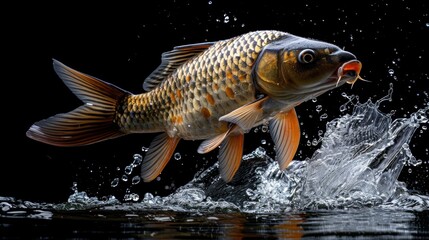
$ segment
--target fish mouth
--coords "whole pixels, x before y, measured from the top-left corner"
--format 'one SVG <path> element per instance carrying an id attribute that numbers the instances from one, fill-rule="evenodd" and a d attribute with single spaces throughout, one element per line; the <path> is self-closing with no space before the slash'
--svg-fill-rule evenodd
<path id="1" fill-rule="evenodd" d="M 312 92 L 316 92 L 316 95 L 319 95 L 324 92 L 328 90 L 333 89 L 342 85 L 345 83 L 349 84 L 353 86 L 356 81 L 360 80 L 364 81 L 369 82 L 360 76 L 360 72 L 362 67 L 362 63 L 358 60 L 354 59 L 345 62 L 340 66 L 323 82 L 316 89 L 312 89 Z"/>
<path id="2" fill-rule="evenodd" d="M 346 62 L 341 65 L 336 72 L 330 77 L 336 80 L 336 87 L 345 83 L 351 84 L 353 88 L 354 83 L 359 80 L 366 81 L 366 80 L 361 77 L 360 76 L 360 72 L 362 67 L 362 63 L 355 59 Z"/>
<path id="3" fill-rule="evenodd" d="M 344 84 L 345 83 L 352 85 L 351 88 L 359 79 L 366 82 L 370 82 L 364 79 L 360 76 L 360 72 L 362 68 L 362 64 L 359 60 L 353 59 L 343 63 L 337 70 L 333 72 L 331 76 L 326 79 L 328 80 L 324 82 L 315 89 L 306 93 L 312 93 L 312 97 L 316 97 L 321 94 L 329 90 L 331 90 Z"/>

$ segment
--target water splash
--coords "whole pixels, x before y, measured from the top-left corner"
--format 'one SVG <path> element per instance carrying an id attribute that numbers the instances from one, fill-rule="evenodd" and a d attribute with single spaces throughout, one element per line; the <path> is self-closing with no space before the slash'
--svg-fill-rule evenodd
<path id="1" fill-rule="evenodd" d="M 376 207 L 394 209 L 427 210 L 429 206 L 429 196 L 410 193 L 403 182 L 397 180 L 404 166 L 422 164 L 412 154 L 409 146 L 412 136 L 421 124 L 428 122 L 427 113 L 429 109 L 429 104 L 406 118 L 400 118 L 393 120 L 391 115 L 380 112 L 378 108 L 382 102 L 392 99 L 392 87 L 388 95 L 374 103 L 370 100 L 364 103 L 355 102 L 352 113 L 330 121 L 327 125 L 320 149 L 316 151 L 311 159 L 304 161 L 295 161 L 283 172 L 279 170 L 277 163 L 270 158 L 262 147 L 243 157 L 243 162 L 232 183 L 226 184 L 220 179 L 217 164 L 203 172 L 186 185 L 167 197 L 160 197 L 147 194 L 141 203 L 146 207 L 162 206 L 169 209 L 196 210 L 207 210 L 220 209 L 227 211 L 236 209 L 246 212 L 273 212 L 327 209 L 344 209 L 368 207 Z M 359 98 L 349 97 L 349 104 L 353 104 L 351 100 Z"/>
<path id="2" fill-rule="evenodd" d="M 306 182 L 301 201 L 307 207 L 355 207 L 390 204 L 392 200 L 406 197 L 407 191 L 405 185 L 397 180 L 401 171 L 406 163 L 416 162 L 408 146 L 412 136 L 420 124 L 427 121 L 426 113 L 429 109 L 429 105 L 413 114 L 408 118 L 399 118 L 392 121 L 391 116 L 381 113 L 378 109 L 381 102 L 391 98 L 391 93 L 386 97 L 374 103 L 370 101 L 363 104 L 357 103 L 354 108 L 353 113 L 334 120 L 328 123 L 327 130 L 322 142 L 322 146 L 313 156 L 307 169 Z M 426 202 L 422 207 L 428 207 L 428 197 L 423 197 Z"/>

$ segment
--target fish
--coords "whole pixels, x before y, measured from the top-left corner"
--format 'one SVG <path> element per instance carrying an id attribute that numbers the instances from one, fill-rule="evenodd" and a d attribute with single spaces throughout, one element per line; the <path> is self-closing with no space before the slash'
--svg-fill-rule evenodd
<path id="1" fill-rule="evenodd" d="M 143 82 L 143 91 L 137 95 L 88 74 L 77 71 L 53 58 L 53 66 L 54 70 L 67 87 L 84 103 L 70 112 L 58 114 L 35 123 L 26 131 L 26 136 L 39 142 L 62 147 L 74 147 L 88 145 L 130 134 L 141 133 L 158 133 L 151 142 L 142 162 L 140 176 L 146 183 L 154 180 L 163 170 L 171 158 L 180 140 L 201 140 L 197 153 L 204 154 L 218 149 L 218 156 L 220 176 L 227 183 L 232 180 L 241 163 L 243 153 L 244 135 L 253 128 L 264 124 L 268 125 L 271 138 L 275 145 L 276 159 L 281 170 L 285 170 L 295 156 L 300 140 L 300 125 L 295 108 L 302 103 L 346 83 L 353 85 L 357 80 L 363 80 L 360 76 L 362 65 L 355 55 L 331 43 L 303 37 L 277 30 L 260 30 L 249 32 L 223 40 L 177 46 L 161 55 L 161 64 Z"/>

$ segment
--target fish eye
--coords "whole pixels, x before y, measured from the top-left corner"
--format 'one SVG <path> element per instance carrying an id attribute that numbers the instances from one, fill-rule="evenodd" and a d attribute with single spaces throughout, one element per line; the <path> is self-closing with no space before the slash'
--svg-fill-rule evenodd
<path id="1" fill-rule="evenodd" d="M 304 63 L 304 64 L 313 62 L 315 59 L 315 52 L 311 49 L 305 49 L 301 51 L 298 56 L 298 60 L 300 63 Z"/>

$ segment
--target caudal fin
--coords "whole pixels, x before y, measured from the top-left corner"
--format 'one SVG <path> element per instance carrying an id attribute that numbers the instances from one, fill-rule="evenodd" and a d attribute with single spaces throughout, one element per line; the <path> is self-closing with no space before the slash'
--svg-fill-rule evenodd
<path id="1" fill-rule="evenodd" d="M 47 119 L 34 123 L 29 129 L 26 134 L 29 138 L 48 144 L 58 146 L 79 146 L 91 144 L 105 140 L 115 138 L 125 134 L 120 129 L 118 125 L 114 123 L 115 109 L 118 101 L 130 93 L 119 88 L 113 85 L 91 76 L 79 72 L 68 67 L 54 59 L 53 65 L 56 72 L 66 85 L 84 104 L 74 110 L 67 113 L 58 114 Z"/>

